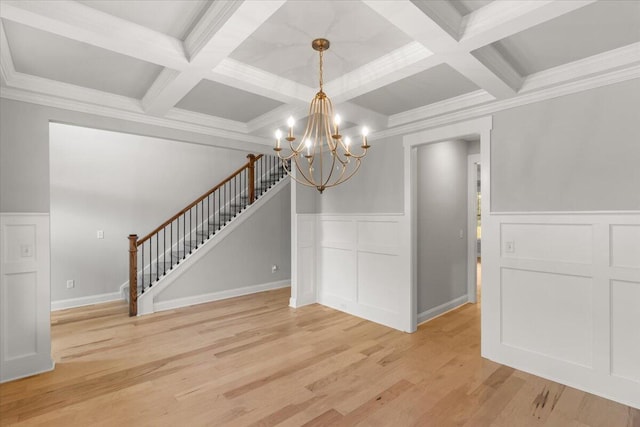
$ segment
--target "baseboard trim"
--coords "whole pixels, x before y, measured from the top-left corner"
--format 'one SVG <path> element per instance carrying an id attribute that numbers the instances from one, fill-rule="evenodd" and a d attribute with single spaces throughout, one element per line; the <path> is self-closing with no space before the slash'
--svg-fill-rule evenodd
<path id="1" fill-rule="evenodd" d="M 266 291 L 289 287 L 291 280 L 285 280 L 227 290 L 199 295 L 180 298 L 166 301 L 154 302 L 153 305 L 154 312 L 162 311 L 210 302 L 236 297 Z"/>
<path id="2" fill-rule="evenodd" d="M 417 319 L 417 323 L 420 324 L 430 320 L 458 307 L 468 302 L 467 294 L 466 294 L 448 302 L 420 313 L 418 314 Z"/>
<path id="3" fill-rule="evenodd" d="M 12 381 L 30 377 L 52 371 L 55 369 L 55 361 L 50 358 L 47 365 L 41 368 L 37 369 L 33 371 L 21 373 L 16 375 L 11 375 L 7 377 L 0 377 L 0 383 L 4 383 Z"/>
<path id="4" fill-rule="evenodd" d="M 123 300 L 122 294 L 119 290 L 118 292 L 94 295 L 63 300 L 51 301 L 51 311 L 56 311 L 101 303 Z"/>

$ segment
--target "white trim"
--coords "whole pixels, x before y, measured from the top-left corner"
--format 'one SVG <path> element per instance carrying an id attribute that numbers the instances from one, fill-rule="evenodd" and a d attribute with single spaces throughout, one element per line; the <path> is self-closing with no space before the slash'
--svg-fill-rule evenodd
<path id="1" fill-rule="evenodd" d="M 477 303 L 477 220 L 476 216 L 477 208 L 477 164 L 481 164 L 481 154 L 473 154 L 468 156 L 467 183 L 467 213 L 468 218 L 467 237 L 467 288 L 468 302 L 473 303 Z"/>
<path id="2" fill-rule="evenodd" d="M 418 132 L 422 130 L 446 125 L 463 120 L 469 120 L 504 110 L 576 93 L 633 79 L 640 78 L 640 65 L 632 65 L 625 68 L 615 70 L 576 81 L 572 81 L 564 84 L 535 91 L 523 93 L 507 99 L 496 101 L 444 115 L 425 119 L 421 121 L 374 133 L 368 137 L 372 141 L 399 135 L 404 135 L 411 132 Z M 523 88 L 527 84 L 526 79 Z"/>
<path id="3" fill-rule="evenodd" d="M 47 364 L 42 367 L 41 369 L 37 369 L 32 371 L 28 373 L 23 373 L 15 375 L 10 375 L 6 377 L 2 377 L 0 383 L 4 383 L 25 378 L 44 373 L 52 371 L 55 369 L 55 362 L 52 358 L 46 361 Z"/>
<path id="4" fill-rule="evenodd" d="M 577 216 L 592 215 L 640 215 L 640 211 L 634 210 L 624 210 L 622 211 L 515 211 L 511 212 L 495 211 L 491 211 L 489 215 L 496 216 L 520 216 L 543 215 L 573 215 Z"/>
<path id="5" fill-rule="evenodd" d="M 124 300 L 121 289 L 119 292 L 107 293 L 82 297 L 61 300 L 51 301 L 51 311 L 57 311 L 72 308 L 85 306 L 108 302 Z"/>
<path id="6" fill-rule="evenodd" d="M 193 305 L 211 302 L 250 294 L 289 287 L 290 287 L 290 280 L 283 280 L 274 282 L 237 288 L 209 293 L 200 295 L 185 297 L 167 301 L 153 302 L 153 308 L 154 312 L 169 310 Z"/>
<path id="7" fill-rule="evenodd" d="M 391 115 L 389 118 L 389 127 L 393 127 L 435 116 L 454 111 L 487 103 L 495 100 L 496 98 L 484 90 L 478 90 L 472 92 L 423 106 L 410 110 Z"/>
<path id="8" fill-rule="evenodd" d="M 51 214 L 47 212 L 0 212 L 0 216 L 8 216 L 6 217 L 15 216 L 48 216 Z"/>
<path id="9" fill-rule="evenodd" d="M 466 294 L 461 296 L 443 304 L 422 312 L 417 315 L 417 320 L 418 324 L 424 323 L 444 314 L 461 306 L 468 302 L 468 297 Z"/>
<path id="10" fill-rule="evenodd" d="M 488 217 L 491 200 L 490 189 L 490 135 L 493 124 L 492 116 L 487 116 L 468 121 L 410 134 L 403 137 L 404 153 L 404 208 L 406 221 L 404 221 L 403 232 L 409 244 L 410 255 L 406 257 L 408 262 L 405 266 L 408 273 L 409 281 L 406 285 L 410 292 L 410 299 L 411 303 L 408 308 L 412 316 L 409 332 L 416 331 L 417 319 L 417 265 L 416 260 L 417 244 L 417 148 L 421 145 L 475 135 L 480 136 L 482 169 L 481 173 L 482 189 L 482 218 Z"/>

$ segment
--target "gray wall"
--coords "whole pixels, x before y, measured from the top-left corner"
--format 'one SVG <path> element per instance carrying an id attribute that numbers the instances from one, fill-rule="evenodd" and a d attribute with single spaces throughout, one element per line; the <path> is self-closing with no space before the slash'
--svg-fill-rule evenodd
<path id="1" fill-rule="evenodd" d="M 256 152 L 270 152 L 264 146 L 182 131 L 93 115 L 5 99 L 0 99 L 0 212 L 49 212 L 49 121 L 73 124 L 100 129 L 119 131 L 134 134 L 143 135 L 215 146 L 225 146 L 240 150 Z"/>
<path id="2" fill-rule="evenodd" d="M 127 236 L 132 233 L 143 236 L 226 177 L 246 162 L 246 153 L 201 145 L 53 123 L 50 130 L 51 268 L 51 297 L 52 301 L 115 292 L 128 280 Z M 67 290 L 65 282 L 69 279 L 75 280 L 75 287 Z M 96 230 L 104 230 L 104 239 L 96 239 Z"/>
<path id="3" fill-rule="evenodd" d="M 465 295 L 467 291 L 467 241 L 466 237 L 467 219 L 467 183 L 468 143 L 464 141 L 447 141 L 418 147 L 417 153 L 417 275 L 418 314 Z M 458 234 L 463 230 L 463 238 Z"/>
<path id="4" fill-rule="evenodd" d="M 398 213 L 403 212 L 403 155 L 402 137 L 398 136 L 369 142 L 372 146 L 365 157 L 357 174 L 348 181 L 336 187 L 328 189 L 319 197 L 319 211 L 323 213 Z"/>
<path id="5" fill-rule="evenodd" d="M 492 210 L 497 211 L 570 211 L 593 210 L 640 210 L 640 78 L 494 113 L 492 136 Z M 373 146 L 358 173 L 351 181 L 325 192 L 320 199 L 319 211 L 327 213 L 386 213 L 403 212 L 403 155 L 402 136 L 373 141 Z"/>
<path id="6" fill-rule="evenodd" d="M 181 276 L 165 291 L 158 296 L 156 302 L 249 286 L 290 279 L 290 189 L 284 188 L 237 228 L 228 236 Z M 279 269 L 275 273 L 271 273 L 271 267 L 275 264 Z"/>
<path id="7" fill-rule="evenodd" d="M 606 210 L 640 210 L 640 79 L 633 80 L 499 112 L 494 115 L 492 138 L 492 211 L 573 211 Z"/>

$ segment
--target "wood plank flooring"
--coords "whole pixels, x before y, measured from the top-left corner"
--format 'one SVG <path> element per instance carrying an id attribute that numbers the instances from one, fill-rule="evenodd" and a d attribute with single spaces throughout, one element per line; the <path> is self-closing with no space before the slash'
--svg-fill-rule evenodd
<path id="1" fill-rule="evenodd" d="M 0 425 L 93 426 L 458 426 L 640 426 L 640 411 L 480 358 L 480 305 L 467 305 L 420 326 L 417 334 L 402 333 L 316 304 L 295 310 L 287 307 L 289 290 L 284 289 L 135 318 L 127 318 L 127 308 L 120 302 L 52 313 L 53 352 L 56 362 L 56 371 L 0 385 Z"/>

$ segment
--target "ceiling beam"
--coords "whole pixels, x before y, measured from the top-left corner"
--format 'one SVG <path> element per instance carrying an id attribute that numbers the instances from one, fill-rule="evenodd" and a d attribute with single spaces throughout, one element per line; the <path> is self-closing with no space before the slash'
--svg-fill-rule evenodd
<path id="1" fill-rule="evenodd" d="M 534 26 L 558 17 L 592 3 L 597 0 L 574 0 L 570 1 L 562 0 L 523 0 L 519 1 L 495 1 L 465 16 L 462 20 L 459 39 L 461 47 L 467 51 L 471 51 L 525 30 Z"/>
<path id="2" fill-rule="evenodd" d="M 181 41 L 177 39 L 94 9 L 74 1 L 29 1 L 1 0 L 0 17 L 15 22 L 54 34 L 148 62 L 178 70 L 182 70 L 189 65 Z"/>
<path id="3" fill-rule="evenodd" d="M 514 95 L 520 87 L 511 85 L 515 82 L 505 80 L 500 76 L 516 74 L 515 70 L 502 70 L 498 74 L 468 51 L 462 48 L 456 38 L 449 31 L 438 24 L 441 20 L 430 3 L 425 1 L 393 0 L 363 0 L 366 4 L 402 31 L 424 46 L 435 54 L 442 57 L 443 62 L 447 62 L 450 66 L 480 87 L 497 98 L 506 98 Z M 499 65 L 511 67 L 505 60 Z"/>
<path id="4" fill-rule="evenodd" d="M 207 79 L 256 94 L 274 99 L 284 103 L 300 101 L 307 102 L 311 100 L 315 94 L 316 90 L 307 86 L 232 59 L 226 58 L 219 63 L 206 77 Z"/>
<path id="5" fill-rule="evenodd" d="M 239 1 L 229 2 L 213 2 L 185 41 L 185 46 L 189 59 L 189 65 L 176 74 L 168 72 L 163 75 L 159 76 L 143 99 L 143 106 L 148 113 L 156 115 L 163 115 L 173 107 L 187 94 L 224 59 L 229 55 L 277 10 L 284 4 L 285 0 L 267 0 L 258 2 Z"/>

